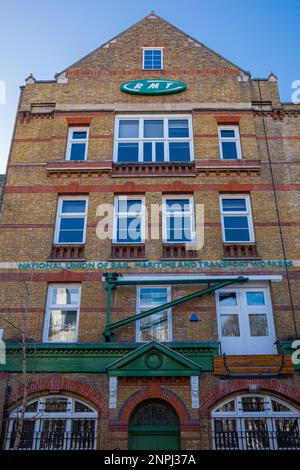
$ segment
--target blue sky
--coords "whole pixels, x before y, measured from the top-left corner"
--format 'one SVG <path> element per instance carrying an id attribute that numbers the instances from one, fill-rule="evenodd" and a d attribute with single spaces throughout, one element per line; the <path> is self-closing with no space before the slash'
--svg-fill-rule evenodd
<path id="1" fill-rule="evenodd" d="M 300 41 L 300 0 L 287 0 L 279 2 L 272 0 L 115 0 L 108 1 L 100 0 L 43 0 L 2 0 L 0 6 L 1 17 L 0 40 L 1 47 L 0 78 L 6 85 L 6 104 L 0 104 L 0 172 L 4 172 L 11 138 L 20 85 L 24 84 L 24 79 L 32 72 L 37 79 L 52 79 L 55 73 L 60 71 L 143 17 L 152 10 L 178 27 L 246 70 L 251 71 L 253 77 L 266 77 L 271 70 L 279 77 L 279 84 L 282 101 L 291 101 L 291 82 L 300 79 L 299 45 Z"/>

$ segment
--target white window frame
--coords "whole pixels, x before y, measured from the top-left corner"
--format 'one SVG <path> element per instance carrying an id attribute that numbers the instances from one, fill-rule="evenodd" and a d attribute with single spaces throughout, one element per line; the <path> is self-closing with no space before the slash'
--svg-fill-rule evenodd
<path id="1" fill-rule="evenodd" d="M 272 344 L 276 343 L 276 334 L 274 322 L 274 317 L 269 286 L 263 283 L 252 283 L 245 287 L 240 287 L 235 284 L 229 287 L 221 288 L 215 292 L 215 297 L 217 318 L 218 336 L 220 342 L 222 342 L 222 331 L 221 316 L 226 314 L 226 307 L 228 310 L 228 314 L 232 314 L 237 315 L 239 326 L 240 334 L 239 338 L 243 341 L 244 347 L 244 351 L 241 351 L 240 355 L 252 355 L 255 353 L 247 351 L 248 347 L 247 342 L 248 337 L 244 334 L 248 327 L 247 323 L 249 320 L 249 316 L 248 311 L 250 310 L 252 315 L 256 313 L 266 315 L 269 336 L 257 338 L 269 338 Z M 257 306 L 247 306 L 245 297 L 247 292 L 263 292 L 265 301 L 265 307 Z M 230 306 L 221 308 L 219 300 L 219 294 L 226 293 L 230 293 L 232 292 L 236 293 L 237 305 L 233 307 Z M 274 350 L 265 354 L 276 354 L 277 349 L 274 345 Z M 238 313 L 232 313 L 236 311 Z"/>
<path id="2" fill-rule="evenodd" d="M 58 200 L 56 218 L 54 237 L 54 243 L 64 245 L 84 245 L 86 241 L 87 215 L 88 216 L 88 196 L 60 196 Z M 84 218 L 83 238 L 82 242 L 76 242 L 69 243 L 63 242 L 59 242 L 60 224 L 62 218 Z M 86 201 L 85 212 L 71 213 L 62 213 L 62 206 L 64 201 L 77 201 L 82 200 Z"/>
<path id="3" fill-rule="evenodd" d="M 68 133 L 68 137 L 66 153 L 66 160 L 71 161 L 75 163 L 79 161 L 83 161 L 87 160 L 88 147 L 89 137 L 89 127 L 87 126 L 83 126 L 81 127 L 69 127 Z M 72 146 L 73 143 L 85 143 L 85 155 L 83 160 L 72 160 L 70 159 Z M 86 138 L 84 139 L 73 139 L 72 136 L 73 132 L 86 132 Z"/>
<path id="4" fill-rule="evenodd" d="M 167 302 L 171 302 L 171 285 L 158 285 L 152 284 L 154 285 L 145 285 L 137 286 L 136 291 L 136 312 L 137 314 L 141 312 L 140 293 L 142 288 L 165 288 L 167 291 Z M 168 337 L 167 343 L 173 341 L 172 320 L 172 310 L 170 307 L 167 312 Z M 140 320 L 136 320 L 136 342 L 142 343 L 146 343 L 146 341 L 141 341 L 140 334 Z M 147 305 L 147 311 L 155 307 L 149 303 L 149 308 Z M 142 306 L 145 307 L 145 305 Z"/>
<path id="5" fill-rule="evenodd" d="M 255 393 L 247 393 L 236 396 L 232 396 L 219 402 L 217 406 L 214 407 L 211 414 L 211 422 L 212 436 L 215 432 L 215 421 L 221 419 L 236 420 L 236 429 L 240 450 L 243 450 L 243 441 L 246 437 L 241 437 L 241 433 L 245 432 L 244 425 L 244 421 L 248 419 L 262 419 L 266 420 L 267 430 L 269 433 L 273 433 L 273 438 L 270 443 L 270 450 L 277 449 L 278 447 L 276 436 L 274 436 L 275 432 L 271 420 L 280 419 L 290 419 L 295 418 L 298 422 L 298 428 L 300 432 L 300 412 L 294 405 L 287 401 L 274 396 L 262 393 L 263 394 Z M 242 398 L 263 398 L 265 405 L 265 411 L 257 412 L 243 411 L 242 406 Z M 272 406 L 272 400 L 290 408 L 290 411 L 274 412 Z M 235 407 L 235 411 L 216 411 L 222 406 L 223 406 L 232 401 L 234 401 Z M 216 449 L 215 439 L 213 439 L 213 449 Z"/>
<path id="6" fill-rule="evenodd" d="M 231 161 L 232 160 L 242 159 L 241 144 L 240 139 L 239 126 L 226 125 L 225 125 L 218 126 L 219 145 L 220 157 L 222 159 Z M 236 145 L 237 154 L 237 158 L 228 159 L 228 158 L 223 159 L 223 155 L 222 142 L 234 142 Z M 235 137 L 221 137 L 221 131 L 225 130 L 233 130 L 235 134 Z"/>
<path id="7" fill-rule="evenodd" d="M 170 161 L 169 156 L 169 143 L 188 142 L 190 151 L 190 162 L 194 160 L 193 137 L 193 131 L 192 116 L 185 114 L 168 115 L 164 114 L 147 115 L 143 114 L 144 115 L 117 115 L 115 120 L 113 161 L 118 163 L 118 143 L 138 143 L 138 163 L 152 163 L 150 162 L 144 162 L 143 157 L 143 142 L 164 142 L 164 162 L 158 162 L 162 164 Z M 164 136 L 160 138 L 144 138 L 143 136 L 144 124 L 143 126 L 144 120 L 162 120 L 164 128 Z M 168 120 L 187 120 L 188 122 L 189 137 L 179 137 L 181 138 L 168 137 Z M 135 138 L 119 138 L 119 123 L 123 120 L 139 120 L 139 135 Z M 152 145 L 152 162 L 156 163 L 154 159 L 155 153 L 153 143 Z M 181 162 L 173 162 L 177 164 Z M 182 163 L 188 163 L 187 161 Z"/>
<path id="8" fill-rule="evenodd" d="M 221 194 L 219 200 L 221 218 L 222 234 L 223 242 L 226 243 L 238 244 L 239 243 L 245 244 L 250 243 L 254 243 L 255 241 L 254 227 L 253 222 L 251 204 L 250 195 L 246 194 Z M 241 216 L 247 217 L 249 230 L 249 240 L 247 241 L 240 240 L 232 241 L 226 241 L 225 232 L 224 220 L 224 216 L 228 216 L 232 217 L 236 216 L 240 217 Z M 246 211 L 223 211 L 223 206 L 222 202 L 226 199 L 244 199 L 246 202 Z"/>
<path id="9" fill-rule="evenodd" d="M 139 195 L 119 195 L 114 197 L 114 206 L 113 229 L 113 243 L 120 245 L 139 244 L 141 245 L 145 243 L 145 229 L 146 225 L 145 220 L 146 216 L 145 201 L 145 196 Z M 130 200 L 141 200 L 141 213 L 139 213 L 141 220 L 141 242 L 135 241 L 131 242 L 129 241 L 119 242 L 117 239 L 117 227 L 119 215 L 118 208 L 118 202 L 121 200 L 127 201 Z M 124 212 L 124 217 L 132 217 L 137 216 L 137 212 Z"/>
<path id="10" fill-rule="evenodd" d="M 58 419 L 64 419 L 66 422 L 66 426 L 65 433 L 71 432 L 72 426 L 72 421 L 78 419 L 86 419 L 95 420 L 95 426 L 94 431 L 95 435 L 95 439 L 93 448 L 96 448 L 97 435 L 98 415 L 97 411 L 92 408 L 90 404 L 74 397 L 63 395 L 51 394 L 28 401 L 27 406 L 34 402 L 38 401 L 37 411 L 33 412 L 25 412 L 25 420 L 35 420 L 34 429 L 34 435 L 37 436 L 36 441 L 36 449 L 40 450 L 40 442 L 42 429 L 41 425 L 43 420 Z M 67 412 L 45 412 L 46 399 L 52 399 L 54 398 L 62 398 L 68 400 L 67 408 Z M 20 414 L 18 407 L 9 414 L 8 436 L 11 436 L 13 428 L 13 421 L 19 419 L 20 419 Z M 90 408 L 91 412 L 75 412 L 75 402 L 78 402 Z M 64 443 L 64 450 L 68 449 L 70 446 L 70 440 Z M 6 450 L 9 450 L 9 439 L 6 444 Z"/>
<path id="11" fill-rule="evenodd" d="M 67 284 L 50 284 L 48 285 L 46 305 L 45 314 L 44 324 L 43 339 L 43 343 L 58 344 L 62 343 L 67 344 L 73 344 L 78 342 L 79 324 L 80 317 L 81 297 L 82 288 L 80 284 L 65 283 Z M 51 311 L 56 309 L 60 310 L 77 310 L 76 321 L 76 340 L 67 342 L 65 341 L 53 341 L 49 340 L 49 333 L 50 323 Z M 78 304 L 68 304 L 62 309 L 62 306 L 59 304 L 51 304 L 52 295 L 55 288 L 79 288 L 79 297 Z"/>
<path id="12" fill-rule="evenodd" d="M 180 195 L 176 194 L 176 195 L 169 194 L 163 196 L 162 201 L 162 225 L 163 243 L 172 245 L 173 244 L 181 244 L 179 243 L 188 244 L 193 244 L 195 241 L 195 233 L 196 235 L 195 226 L 194 200 L 194 197 L 191 195 L 186 195 L 184 194 Z M 189 200 L 190 206 L 190 211 L 185 214 L 190 216 L 191 241 L 185 242 L 187 241 L 167 241 L 167 215 L 169 213 L 166 208 L 166 201 L 170 199 L 179 199 L 177 200 L 185 199 Z M 181 211 L 178 215 L 183 213 Z M 171 213 L 176 214 L 177 213 Z"/>
<path id="13" fill-rule="evenodd" d="M 148 46 L 150 47 L 144 47 L 142 48 L 143 52 L 143 56 L 142 61 L 143 59 L 142 66 L 143 70 L 149 71 L 154 70 L 163 70 L 164 66 L 163 61 L 163 47 L 152 47 Z M 148 50 L 160 50 L 161 52 L 161 68 L 158 69 L 152 68 L 151 69 L 145 68 L 145 51 L 147 51 Z"/>

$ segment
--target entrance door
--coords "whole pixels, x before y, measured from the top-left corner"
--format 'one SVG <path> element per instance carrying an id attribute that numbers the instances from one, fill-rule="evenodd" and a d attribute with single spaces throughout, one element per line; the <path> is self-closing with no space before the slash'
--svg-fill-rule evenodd
<path id="1" fill-rule="evenodd" d="M 219 336 L 222 346 L 222 352 L 231 355 L 244 355 L 277 354 L 276 344 L 274 344 L 276 340 L 270 295 L 268 288 L 257 288 L 253 287 L 241 289 L 222 289 L 216 293 L 218 317 Z"/>
<path id="2" fill-rule="evenodd" d="M 161 400 L 147 400 L 142 403 L 134 410 L 130 419 L 129 428 L 129 450 L 180 450 L 180 429 L 178 416 L 174 409 L 167 403 Z"/>

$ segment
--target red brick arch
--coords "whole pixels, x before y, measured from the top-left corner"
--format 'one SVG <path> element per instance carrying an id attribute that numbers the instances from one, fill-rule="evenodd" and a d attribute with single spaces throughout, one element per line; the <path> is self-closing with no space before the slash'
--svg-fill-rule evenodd
<path id="1" fill-rule="evenodd" d="M 203 412 L 208 411 L 214 405 L 221 400 L 226 398 L 226 396 L 239 392 L 244 392 L 249 390 L 249 386 L 255 384 L 260 386 L 261 391 L 271 392 L 295 403 L 300 405 L 300 390 L 277 379 L 250 379 L 246 380 L 237 380 L 223 383 L 211 389 L 202 399 L 202 404 Z"/>
<path id="2" fill-rule="evenodd" d="M 57 375 L 53 375 L 53 376 L 36 380 L 29 385 L 27 393 L 28 397 L 41 393 L 49 392 L 50 393 L 72 393 L 87 400 L 96 406 L 100 410 L 106 405 L 107 399 L 93 387 L 87 384 Z M 14 404 L 22 398 L 24 389 L 22 386 L 13 391 L 10 397 L 9 404 L 10 405 Z"/>
<path id="3" fill-rule="evenodd" d="M 178 415 L 180 423 L 181 430 L 193 430 L 198 429 L 199 422 L 191 419 L 187 408 L 181 399 L 173 392 L 163 387 L 161 387 L 157 384 L 153 383 L 146 387 L 132 394 L 121 407 L 117 422 L 112 423 L 111 429 L 112 428 L 128 430 L 129 421 L 131 414 L 137 405 L 148 399 L 160 399 L 165 401 L 174 408 Z"/>

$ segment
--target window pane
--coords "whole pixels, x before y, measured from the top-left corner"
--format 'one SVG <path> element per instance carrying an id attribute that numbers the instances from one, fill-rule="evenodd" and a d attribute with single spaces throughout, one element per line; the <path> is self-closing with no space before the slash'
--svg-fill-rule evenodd
<path id="1" fill-rule="evenodd" d="M 127 200 L 123 200 L 123 199 L 118 201 L 118 212 L 125 213 L 132 212 L 134 213 L 138 213 L 142 211 L 142 201 L 138 199 L 136 200 L 131 199 Z"/>
<path id="2" fill-rule="evenodd" d="M 138 138 L 139 136 L 139 121 L 137 120 L 120 120 L 119 123 L 119 138 Z"/>
<path id="3" fill-rule="evenodd" d="M 167 219 L 167 241 L 172 242 L 178 241 L 179 242 L 187 242 L 191 241 L 191 223 L 190 216 L 168 216 Z"/>
<path id="4" fill-rule="evenodd" d="M 78 229 L 72 228 L 64 228 L 66 229 L 60 228 L 58 242 L 61 243 L 81 243 L 83 242 L 84 230 L 79 228 Z M 61 221 L 62 225 L 68 226 L 68 224 L 72 225 L 72 221 L 74 220 L 79 221 L 83 219 L 62 219 Z"/>
<path id="5" fill-rule="evenodd" d="M 225 236 L 225 240 L 229 242 L 232 241 L 250 241 L 250 237 L 248 225 L 248 221 L 247 217 L 229 217 L 225 216 L 224 218 Z"/>
<path id="6" fill-rule="evenodd" d="M 81 402 L 76 401 L 75 404 L 74 411 L 77 412 L 84 412 L 84 413 L 88 412 L 92 413 L 93 411 L 92 409 L 85 404 Z"/>
<path id="7" fill-rule="evenodd" d="M 63 305 L 78 304 L 79 302 L 79 292 L 80 292 L 79 288 L 73 288 L 59 287 L 57 288 L 53 288 L 52 291 L 52 298 L 51 303 L 57 305 Z"/>
<path id="8" fill-rule="evenodd" d="M 227 230 L 227 228 L 242 229 L 248 229 L 248 218 L 244 216 L 225 216 L 224 219 L 224 226 Z"/>
<path id="9" fill-rule="evenodd" d="M 51 311 L 48 341 L 63 341 L 67 342 L 72 341 L 76 341 L 76 326 L 77 310 L 53 310 Z"/>
<path id="10" fill-rule="evenodd" d="M 267 318 L 265 314 L 250 314 L 249 317 L 250 332 L 251 336 L 267 336 L 269 335 L 268 330 Z"/>
<path id="11" fill-rule="evenodd" d="M 247 412 L 261 412 L 265 411 L 265 401 L 264 397 L 243 397 L 242 400 L 242 411 Z"/>
<path id="12" fill-rule="evenodd" d="M 87 132 L 85 131 L 74 131 L 72 134 L 72 139 L 86 139 L 87 137 Z"/>
<path id="13" fill-rule="evenodd" d="M 118 162 L 137 162 L 138 160 L 138 143 L 119 143 L 118 146 L 118 154 L 117 158 Z"/>
<path id="14" fill-rule="evenodd" d="M 274 412 L 291 412 L 292 410 L 290 408 L 283 404 L 277 401 L 273 400 L 272 401 L 272 408 Z"/>
<path id="15" fill-rule="evenodd" d="M 219 302 L 222 307 L 225 306 L 236 306 L 237 304 L 236 292 L 231 292 L 229 293 L 223 293 L 219 294 Z"/>
<path id="16" fill-rule="evenodd" d="M 140 341 L 150 341 L 154 340 L 161 341 L 168 341 L 168 315 L 167 311 L 163 311 L 149 316 L 144 318 L 140 320 Z"/>
<path id="17" fill-rule="evenodd" d="M 66 398 L 54 397 L 52 398 L 47 398 L 45 402 L 45 412 L 50 412 L 54 413 L 63 412 L 67 412 L 68 410 L 68 401 Z"/>
<path id="18" fill-rule="evenodd" d="M 234 199 L 224 198 L 223 200 L 222 198 L 222 203 L 223 211 L 228 211 L 232 212 L 237 211 L 245 211 L 247 210 L 246 205 L 246 201 L 244 198 L 238 199 Z"/>
<path id="19" fill-rule="evenodd" d="M 149 305 L 150 304 L 154 306 L 162 304 L 167 302 L 168 300 L 168 293 L 167 289 L 163 288 L 141 288 L 140 291 L 140 305 L 145 304 Z"/>
<path id="20" fill-rule="evenodd" d="M 166 202 L 166 210 L 169 212 L 182 212 L 189 211 L 190 209 L 190 200 L 188 199 L 167 199 Z"/>
<path id="21" fill-rule="evenodd" d="M 85 158 L 86 144 L 84 143 L 72 143 L 70 156 L 70 160 L 74 161 L 78 161 L 86 159 Z"/>
<path id="22" fill-rule="evenodd" d="M 190 161 L 190 147 L 188 142 L 170 142 L 169 145 L 169 160 L 172 162 L 177 162 Z"/>
<path id="23" fill-rule="evenodd" d="M 143 145 L 143 161 L 146 162 L 151 162 L 152 160 L 152 142 L 144 142 Z"/>
<path id="24" fill-rule="evenodd" d="M 155 145 L 155 161 L 158 162 L 163 162 L 164 160 L 164 143 L 162 142 L 156 142 Z"/>
<path id="25" fill-rule="evenodd" d="M 233 130 L 221 130 L 221 137 L 224 138 L 235 138 L 235 131 Z"/>
<path id="26" fill-rule="evenodd" d="M 237 337 L 235 336 L 240 336 L 239 324 L 238 315 L 230 314 L 226 315 L 221 315 L 221 324 L 222 336 L 232 336 Z"/>
<path id="27" fill-rule="evenodd" d="M 84 226 L 84 219 L 80 217 L 72 218 L 74 217 L 63 218 L 61 219 L 60 230 L 83 230 Z"/>
<path id="28" fill-rule="evenodd" d="M 220 406 L 216 411 L 217 412 L 231 412 L 235 411 L 235 401 L 233 400 L 229 402 Z"/>
<path id="29" fill-rule="evenodd" d="M 169 137 L 172 138 L 182 138 L 189 137 L 189 132 L 188 121 L 189 120 L 186 119 L 182 120 L 170 120 L 168 121 L 169 125 Z"/>
<path id="30" fill-rule="evenodd" d="M 122 242 L 141 243 L 141 219 L 138 217 L 128 217 L 126 218 L 119 218 L 117 226 L 117 241 Z"/>
<path id="31" fill-rule="evenodd" d="M 145 120 L 144 123 L 144 137 L 147 138 L 163 138 L 164 134 L 163 125 L 163 120 Z"/>
<path id="32" fill-rule="evenodd" d="M 84 213 L 86 209 L 86 201 L 84 200 L 64 200 L 62 204 L 62 213 Z"/>
<path id="33" fill-rule="evenodd" d="M 162 67 L 161 59 L 162 51 L 160 50 L 144 50 L 144 69 L 161 69 Z"/>
<path id="34" fill-rule="evenodd" d="M 246 295 L 247 300 L 247 304 L 251 306 L 252 305 L 263 305 L 265 304 L 264 297 L 264 293 L 262 292 L 247 292 Z"/>
<path id="35" fill-rule="evenodd" d="M 238 159 L 237 146 L 235 142 L 222 142 L 222 155 L 223 159 Z"/>
<path id="36" fill-rule="evenodd" d="M 247 449 L 257 450 L 264 449 L 270 449 L 270 442 L 267 427 L 267 421 L 262 419 L 247 419 L 244 421 L 246 433 L 246 441 Z"/>

